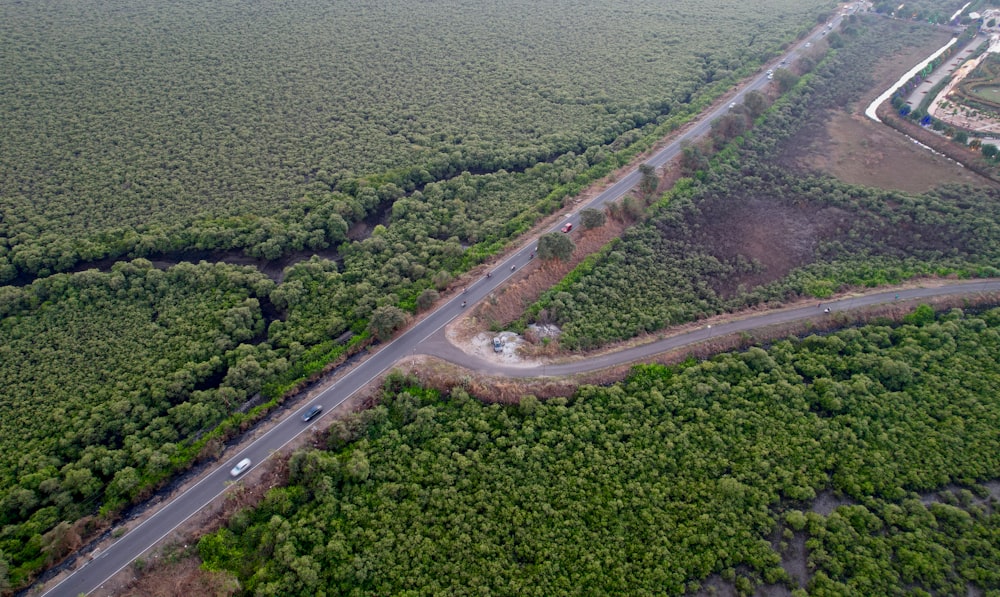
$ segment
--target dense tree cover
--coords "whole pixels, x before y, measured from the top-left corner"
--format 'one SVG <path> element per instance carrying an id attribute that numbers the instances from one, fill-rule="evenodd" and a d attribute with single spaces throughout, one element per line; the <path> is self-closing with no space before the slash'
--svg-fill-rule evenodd
<path id="1" fill-rule="evenodd" d="M 804 23 L 817 1 L 766 0 L 765 5 L 716 11 L 706 3 L 585 6 L 574 0 L 540 6 L 484 5 L 468 11 L 438 4 L 330 7 L 308 0 L 273 6 L 83 2 L 46 1 L 0 7 L 0 89 L 0 152 L 0 283 L 28 281 L 101 258 L 237 249 L 266 261 L 294 251 L 336 250 L 291 267 L 278 287 L 248 273 L 242 290 L 188 280 L 189 265 L 160 273 L 135 264 L 157 287 L 101 299 L 107 310 L 79 308 L 73 293 L 24 299 L 46 285 L 117 285 L 121 275 L 86 272 L 19 289 L 1 287 L 3 324 L 12 335 L 39 318 L 64 317 L 46 328 L 47 343 L 10 345 L 29 366 L 19 373 L 16 359 L 2 359 L 0 376 L 16 381 L 4 404 L 18 421 L 32 419 L 48 400 L 25 399 L 27 388 L 51 389 L 33 379 L 73 379 L 64 392 L 128 411 L 148 392 L 158 408 L 163 386 L 174 418 L 145 405 L 153 422 L 137 419 L 152 432 L 164 425 L 170 468 L 158 455 L 147 470 L 133 462 L 147 445 L 132 436 L 128 415 L 104 427 L 112 412 L 78 409 L 63 417 L 70 431 L 47 434 L 63 453 L 34 455 L 45 475 L 21 487 L 0 485 L 7 536 L 25 539 L 19 548 L 0 546 L 17 582 L 42 560 L 37 546 L 65 544 L 62 520 L 99 507 L 112 510 L 193 456 L 185 439 L 222 418 L 259 389 L 270 400 L 354 346 L 368 341 L 372 315 L 414 310 L 449 285 L 453 275 L 491 255 L 586 182 L 617 167 L 766 59 Z M 122 327 L 159 318 L 158 292 L 180 306 L 191 334 L 188 347 L 145 346 Z M 87 494 L 68 509 L 61 475 L 73 458 L 79 430 L 99 449 L 114 453 L 78 484 Z M 52 358 L 47 346 L 75 347 L 86 330 L 107 330 L 92 336 L 95 348 L 122 337 L 124 370 L 145 369 L 143 382 L 115 369 L 115 358 Z M 213 302 L 231 294 L 243 301 L 228 318 L 214 317 Z M 724 44 L 703 32 L 730 29 Z M 243 345 L 247 325 L 256 344 Z M 108 323 L 114 314 L 130 321 Z"/>
<path id="2" fill-rule="evenodd" d="M 94 513 L 102 503 L 111 508 L 132 498 L 138 491 L 168 475 L 191 458 L 187 441 L 197 432 L 211 428 L 259 389 L 263 380 L 280 371 L 285 362 L 251 344 L 265 334 L 259 297 L 265 297 L 273 283 L 254 269 L 211 264 L 183 265 L 161 272 L 145 260 L 117 264 L 111 273 L 57 274 L 21 288 L 0 287 L 0 547 L 9 564 L 15 587 L 38 562 L 62 554 L 43 553 L 43 536 L 53 525 Z"/>
<path id="3" fill-rule="evenodd" d="M 0 21 L 0 54 L 6 67 L 0 75 L 0 119 L 6 124 L 0 132 L 0 198 L 5 216 L 0 232 L 0 282 L 18 271 L 35 274 L 67 268 L 64 264 L 109 255 L 148 255 L 153 251 L 236 246 L 269 258 L 276 252 L 337 242 L 340 221 L 328 222 L 345 196 L 364 203 L 364 183 L 412 188 L 459 174 L 514 170 L 614 142 L 622 135 L 679 110 L 712 83 L 726 81 L 767 59 L 828 0 L 765 0 L 753 5 L 690 1 L 665 4 L 651 0 L 594 4 L 571 0 L 534 5 L 478 2 L 460 9 L 451 4 L 388 2 L 377 5 L 352 0 L 331 10 L 327 2 L 301 0 L 274 6 L 251 6 L 241 2 L 63 1 L 4 4 Z"/>
<path id="4" fill-rule="evenodd" d="M 715 572 L 749 591 L 757 584 L 791 582 L 771 541 L 781 528 L 808 533 L 817 573 L 806 588 L 821 594 L 841 593 L 848 584 L 865 594 L 890 594 L 919 589 L 940 591 L 960 581 L 982 590 L 1000 590 L 1000 578 L 987 563 L 1000 557 L 1000 515 L 994 509 L 924 508 L 912 497 L 956 482 L 983 491 L 977 483 L 1000 477 L 1000 368 L 1000 309 L 976 317 L 953 311 L 940 321 L 856 329 L 727 354 L 677 368 L 642 366 L 626 382 L 609 387 L 582 387 L 570 400 L 523 398 L 519 406 L 484 406 L 456 387 L 446 399 L 394 379 L 379 406 L 331 430 L 329 451 L 303 451 L 292 457 L 290 485 L 272 490 L 260 508 L 237 513 L 224 529 L 201 540 L 200 552 L 208 567 L 235 572 L 248 595 L 387 594 L 439 591 L 547 595 L 586 590 L 602 594 L 681 594 Z M 864 505 L 843 507 L 827 517 L 804 512 L 819 492 L 835 491 Z"/>
<path id="5" fill-rule="evenodd" d="M 676 185 L 645 224 L 635 227 L 583 275 L 574 275 L 572 283 L 558 285 L 528 312 L 533 318 L 541 315 L 562 325 L 561 343 L 568 348 L 586 348 L 716 313 L 802 296 L 824 297 L 850 285 L 875 286 L 928 274 L 997 275 L 1000 258 L 1000 198 L 995 190 L 983 188 L 942 188 L 920 195 L 853 186 L 831 179 L 788 170 L 785 153 L 793 153 L 805 141 L 797 135 L 813 135 L 806 126 L 826 117 L 824 109 L 848 103 L 869 84 L 866 66 L 891 52 L 906 24 L 870 19 L 849 45 L 825 61 L 760 119 L 754 128 L 709 161 L 703 145 L 685 147 L 685 163 L 695 176 Z"/>
<path id="6" fill-rule="evenodd" d="M 958 595 L 971 593 L 970 587 L 997 587 L 1000 582 L 996 564 L 1000 555 L 1000 513 L 996 509 L 996 500 L 985 504 L 967 489 L 941 493 L 946 502 L 933 501 L 926 505 L 914 495 L 897 503 L 880 500 L 866 500 L 867 503 L 840 507 L 827 518 L 814 513 L 788 512 L 788 521 L 805 528 L 808 534 L 809 563 L 816 571 L 811 587 L 813 593 L 831 595 L 858 594 L 900 595 L 909 593 L 902 587 L 919 586 L 929 594 Z M 996 588 L 984 594 L 995 594 Z"/>

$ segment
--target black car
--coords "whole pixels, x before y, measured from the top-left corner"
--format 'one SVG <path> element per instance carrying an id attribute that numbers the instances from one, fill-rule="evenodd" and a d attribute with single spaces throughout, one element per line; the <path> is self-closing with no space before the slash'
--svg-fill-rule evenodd
<path id="1" fill-rule="evenodd" d="M 318 405 L 313 405 L 302 417 L 303 422 L 307 422 L 314 418 L 322 412 L 322 406 Z"/>

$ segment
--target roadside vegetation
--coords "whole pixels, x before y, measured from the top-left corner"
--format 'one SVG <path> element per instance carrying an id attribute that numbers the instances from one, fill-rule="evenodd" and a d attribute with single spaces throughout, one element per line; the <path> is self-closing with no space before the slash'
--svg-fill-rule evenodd
<path id="1" fill-rule="evenodd" d="M 163 272 L 140 260 L 116 265 L 112 273 L 57 274 L 22 288 L 0 288 L 0 387 L 4 388 L 0 429 L 0 559 L 9 563 L 11 580 L 16 587 L 29 571 L 60 559 L 94 528 L 94 514 L 112 512 L 135 499 L 148 496 L 149 488 L 187 466 L 211 440 L 206 434 L 260 389 L 261 379 L 287 368 L 287 359 L 276 357 L 265 345 L 253 345 L 265 332 L 258 295 L 266 295 L 273 283 L 254 269 L 217 264 L 180 265 Z"/>
<path id="2" fill-rule="evenodd" d="M 944 594 L 1000 590 L 994 564 L 1000 557 L 1000 510 L 984 483 L 1000 477 L 998 374 L 995 356 L 1000 346 L 1000 309 L 969 315 L 955 309 L 938 319 L 923 305 L 898 326 L 876 325 L 726 354 L 676 367 L 638 366 L 625 382 L 606 387 L 585 386 L 569 399 L 538 400 L 528 395 L 517 405 L 484 405 L 457 386 L 440 393 L 398 377 L 388 381 L 380 404 L 330 429 L 327 450 L 304 450 L 291 457 L 289 485 L 271 490 L 259 508 L 238 512 L 223 529 L 202 539 L 198 548 L 207 568 L 234 574 L 246 595 L 378 594 L 447 591 L 553 595 L 584 587 L 601 594 L 681 594 L 695 591 L 710 577 L 748 595 L 761 585 L 779 585 L 810 594 L 900 594 L 916 591 Z M 839 507 L 822 513 L 817 505 L 832 499 Z M 807 562 L 792 563 L 796 548 Z"/>
<path id="3" fill-rule="evenodd" d="M 6 453 L 0 464 L 0 581 L 19 588 L 134 501 L 197 458 L 209 458 L 302 382 L 375 339 L 385 338 L 454 285 L 455 278 L 493 255 L 587 184 L 617 169 L 698 112 L 814 22 L 826 1 L 768 0 L 762 5 L 719 8 L 703 2 L 584 5 L 572 0 L 521 8 L 506 4 L 461 11 L 435 4 L 387 6 L 384 11 L 350 3 L 335 11 L 310 0 L 273 7 L 230 3 L 15 3 L 2 9 L 0 93 L 0 285 L 0 379 L 6 383 L 0 406 Z M 183 262 L 237 254 L 259 262 L 320 253 L 290 266 L 276 281 L 241 267 Z"/>
<path id="4" fill-rule="evenodd" d="M 345 240 L 344 228 L 385 210 L 404 193 L 463 173 L 504 175 L 556 160 L 555 184 L 564 183 L 644 136 L 644 129 L 685 113 L 748 73 L 809 25 L 827 0 L 768 0 L 751 6 L 697 1 L 588 4 L 564 0 L 529 7 L 503 3 L 459 11 L 450 5 L 390 3 L 379 9 L 351 0 L 334 11 L 316 0 L 296 0 L 277 9 L 230 1 L 217 4 L 83 1 L 70 7 L 53 0 L 6 6 L 0 30 L 0 51 L 6 68 L 0 75 L 2 121 L 0 181 L 5 216 L 0 229 L 0 283 L 60 271 L 101 258 L 143 257 L 188 250 L 240 250 L 269 260 L 291 251 L 335 247 Z M 462 241 L 474 243 L 494 233 L 494 226 L 531 209 L 545 194 L 511 195 L 501 210 L 492 209 L 453 231 Z M 485 210 L 474 183 L 436 220 L 444 225 L 465 212 Z"/>
<path id="5" fill-rule="evenodd" d="M 680 164 L 689 178 L 683 179 L 654 206 L 646 223 L 634 227 L 578 272 L 573 272 L 528 310 L 527 320 L 560 325 L 562 346 L 571 349 L 590 348 L 715 314 L 804 297 L 823 298 L 849 287 L 895 284 L 919 276 L 1000 276 L 1000 198 L 994 187 L 944 186 L 920 195 L 845 184 L 807 171 L 787 169 L 797 146 L 795 134 L 827 117 L 830 109 L 849 104 L 872 85 L 868 75 L 875 63 L 900 45 L 898 32 L 912 26 L 879 18 L 857 19 L 843 46 L 802 77 L 744 134 L 747 120 L 736 109 L 713 128 L 714 139 L 686 148 Z"/>

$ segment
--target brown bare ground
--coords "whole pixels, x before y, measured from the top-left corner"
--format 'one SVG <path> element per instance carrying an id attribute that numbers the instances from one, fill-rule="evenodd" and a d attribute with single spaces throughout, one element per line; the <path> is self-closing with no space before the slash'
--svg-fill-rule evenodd
<path id="1" fill-rule="evenodd" d="M 806 169 L 822 171 L 848 183 L 917 193 L 924 192 L 945 183 L 966 183 L 979 186 L 990 183 L 986 179 L 943 156 L 937 155 L 918 145 L 888 127 L 873 122 L 861 115 L 850 115 L 842 111 L 832 112 L 821 135 L 816 136 L 812 144 L 801 150 L 800 165 Z"/>
<path id="2" fill-rule="evenodd" d="M 736 294 L 741 287 L 755 287 L 781 279 L 794 269 L 813 262 L 816 244 L 826 239 L 836 237 L 849 227 L 853 215 L 834 207 L 826 207 L 810 202 L 789 203 L 772 197 L 738 200 L 709 200 L 701 205 L 701 214 L 693 225 L 706 251 L 722 261 L 728 262 L 740 258 L 752 261 L 761 266 L 756 270 L 712 279 L 710 283 L 719 295 L 727 298 Z"/>
<path id="3" fill-rule="evenodd" d="M 587 256 L 599 250 L 614 238 L 621 235 L 627 226 L 626 222 L 609 218 L 603 227 L 571 233 L 576 247 L 571 259 L 564 261 L 557 260 L 545 261 L 536 258 L 521 268 L 521 274 L 497 291 L 475 309 L 474 314 L 488 326 L 503 325 L 518 319 L 524 314 L 526 308 L 539 298 L 541 294 L 557 283 Z"/>
<path id="4" fill-rule="evenodd" d="M 859 100 L 843 109 L 828 112 L 820 122 L 806 127 L 791 140 L 782 162 L 795 169 L 825 172 L 847 183 L 917 193 L 926 191 L 945 183 L 967 183 L 980 186 L 992 183 L 944 156 L 936 155 L 888 127 L 871 121 L 862 115 L 864 108 L 912 66 L 938 48 L 950 38 L 948 32 L 929 33 L 923 45 L 900 52 L 881 61 L 872 76 L 877 84 L 861 96 Z M 950 145 L 954 145 L 940 136 L 920 130 Z M 921 138 L 926 145 L 936 146 Z"/>
<path id="5" fill-rule="evenodd" d="M 142 576 L 123 590 L 120 595 L 128 597 L 170 597 L 179 595 L 224 597 L 236 594 L 239 589 L 239 581 L 226 572 L 213 572 L 202 570 L 197 559 L 192 557 L 183 557 L 169 563 L 155 563 L 150 565 Z"/>

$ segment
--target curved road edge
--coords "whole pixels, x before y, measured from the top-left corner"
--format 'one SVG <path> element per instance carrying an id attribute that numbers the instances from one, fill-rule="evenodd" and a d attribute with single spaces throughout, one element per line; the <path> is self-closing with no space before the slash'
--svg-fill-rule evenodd
<path id="1" fill-rule="evenodd" d="M 516 378 L 549 377 L 557 377 L 592 372 L 617 366 L 640 362 L 660 354 L 736 333 L 752 331 L 772 326 L 793 323 L 866 307 L 904 302 L 909 303 L 919 299 L 1000 292 L 1000 279 L 984 279 L 972 281 L 948 282 L 939 286 L 913 288 L 876 292 L 826 301 L 820 306 L 804 306 L 778 309 L 749 315 L 721 323 L 708 325 L 651 342 L 617 351 L 599 354 L 571 362 L 513 366 L 501 364 L 468 354 L 453 344 L 440 331 L 418 353 L 433 356 L 473 371 L 485 374 Z"/>
<path id="2" fill-rule="evenodd" d="M 325 409 L 313 422 L 326 416 L 395 365 L 404 357 L 424 352 L 424 347 L 434 345 L 432 339 L 451 321 L 463 314 L 466 301 L 472 306 L 515 275 L 517 269 L 533 257 L 535 241 L 526 238 L 524 243 L 492 268 L 490 277 L 471 283 L 466 292 L 450 298 L 389 343 L 379 346 L 376 352 L 324 389 L 314 398 L 292 412 L 249 444 L 220 460 L 211 471 L 182 493 L 173 497 L 155 513 L 116 540 L 103 551 L 84 559 L 63 578 L 43 578 L 23 593 L 47 597 L 70 597 L 93 592 L 175 530 L 192 516 L 226 492 L 230 484 L 237 481 L 228 472 L 237 461 L 248 457 L 253 464 L 241 474 L 241 479 L 276 452 L 283 450 L 299 435 L 313 426 L 303 424 L 300 417 L 314 404 L 321 404 Z M 644 163 L 653 167 L 661 167 L 680 153 L 683 142 L 704 136 L 710 129 L 712 120 L 724 115 L 729 109 L 725 102 L 718 102 L 693 121 L 693 126 L 653 153 Z M 641 174 L 638 165 L 587 203 L 573 208 L 569 214 L 541 234 L 557 231 L 562 223 L 579 224 L 579 210 L 585 207 L 600 207 L 621 197 L 639 183 Z M 730 102 L 741 102 L 748 92 L 765 88 L 770 82 L 762 69 L 779 66 L 779 60 L 791 62 L 803 52 L 806 44 L 822 37 L 822 27 L 816 27 L 810 35 L 795 42 L 784 54 L 768 63 L 729 98 Z M 561 365 L 544 365 L 545 374 L 561 375 Z M 610 365 L 600 364 L 609 355 L 588 360 L 593 367 L 599 369 Z M 522 367 L 506 373 L 511 376 L 530 377 Z M 839 24 L 844 15 L 837 14 L 829 23 L 831 28 Z M 703 341 L 692 331 L 691 342 Z M 643 346 L 620 353 L 631 355 Z M 635 354 L 631 359 L 642 359 L 642 354 Z M 568 363 L 566 371 L 571 371 L 574 365 Z"/>

